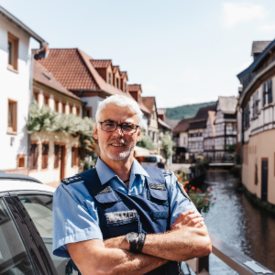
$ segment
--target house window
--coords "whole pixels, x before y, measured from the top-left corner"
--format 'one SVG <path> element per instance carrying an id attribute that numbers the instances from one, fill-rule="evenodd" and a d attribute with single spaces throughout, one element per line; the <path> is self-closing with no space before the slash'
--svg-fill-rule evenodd
<path id="1" fill-rule="evenodd" d="M 49 96 L 44 94 L 44 97 L 43 104 L 49 106 Z"/>
<path id="2" fill-rule="evenodd" d="M 17 102 L 12 100 L 8 99 L 8 133 L 15 133 L 17 130 Z"/>
<path id="3" fill-rule="evenodd" d="M 60 150 L 60 146 L 56 144 L 54 146 L 54 168 L 58 168 L 59 166 L 59 160 Z"/>
<path id="4" fill-rule="evenodd" d="M 80 116 L 80 108 L 78 107 L 76 107 L 76 112 L 77 116 Z"/>
<path id="5" fill-rule="evenodd" d="M 266 93 L 267 86 L 266 83 L 263 83 L 262 99 L 262 105 L 263 107 L 266 103 L 266 95 L 267 91 Z"/>
<path id="6" fill-rule="evenodd" d="M 66 112 L 66 103 L 62 103 L 62 113 L 65 114 Z"/>
<path id="7" fill-rule="evenodd" d="M 268 100 L 268 104 L 272 103 L 272 79 L 269 79 L 267 82 L 267 92 Z"/>
<path id="8" fill-rule="evenodd" d="M 90 107 L 85 107 L 84 112 L 84 116 L 86 117 L 90 117 L 88 118 L 92 117 L 92 108 Z"/>
<path id="9" fill-rule="evenodd" d="M 72 152 L 71 156 L 72 158 L 71 163 L 71 167 L 78 166 L 78 148 L 76 147 L 72 147 Z"/>
<path id="10" fill-rule="evenodd" d="M 120 79 L 116 78 L 116 87 L 118 90 L 119 86 L 119 80 Z"/>
<path id="11" fill-rule="evenodd" d="M 128 84 L 124 83 L 124 91 L 126 94 L 127 90 L 126 89 L 127 85 Z"/>
<path id="12" fill-rule="evenodd" d="M 33 91 L 33 97 L 35 101 L 39 104 L 39 92 L 37 91 Z"/>
<path id="13" fill-rule="evenodd" d="M 108 73 L 108 84 L 112 85 L 111 84 L 111 73 Z"/>
<path id="14" fill-rule="evenodd" d="M 258 93 L 259 95 L 258 90 L 253 96 L 253 117 L 257 116 L 258 114 L 258 110 L 259 112 L 258 108 L 258 104 L 259 100 Z"/>
<path id="15" fill-rule="evenodd" d="M 8 34 L 8 67 L 9 69 L 18 70 L 18 45 L 19 39 L 14 36 L 10 34 Z"/>
<path id="16" fill-rule="evenodd" d="M 71 104 L 69 107 L 69 111 L 72 115 L 73 111 L 73 106 Z"/>
<path id="17" fill-rule="evenodd" d="M 38 145 L 37 143 L 33 143 L 31 144 L 30 155 L 30 169 L 37 169 L 38 167 L 38 157 L 39 153 L 38 149 Z"/>
<path id="18" fill-rule="evenodd" d="M 57 113 L 58 111 L 59 107 L 58 109 L 59 101 L 58 100 L 54 100 L 54 109 Z"/>
<path id="19" fill-rule="evenodd" d="M 17 161 L 18 159 L 17 163 L 17 167 L 21 168 L 25 167 L 25 155 L 17 155 Z"/>
<path id="20" fill-rule="evenodd" d="M 250 112 L 249 103 L 248 101 L 246 108 L 245 106 L 244 115 L 244 127 L 247 127 L 249 125 L 250 121 Z"/>
<path id="21" fill-rule="evenodd" d="M 42 169 L 46 169 L 48 168 L 48 164 L 49 150 L 49 144 L 47 143 L 42 143 Z"/>

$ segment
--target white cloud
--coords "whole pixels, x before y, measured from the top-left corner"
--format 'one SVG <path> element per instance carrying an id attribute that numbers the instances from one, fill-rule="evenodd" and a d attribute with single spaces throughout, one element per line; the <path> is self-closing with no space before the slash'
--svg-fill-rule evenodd
<path id="1" fill-rule="evenodd" d="M 257 29 L 258 31 L 267 32 L 274 32 L 275 30 L 275 25 L 262 25 L 261 27 L 260 25 Z"/>
<path id="2" fill-rule="evenodd" d="M 230 28 L 236 25 L 241 22 L 248 22 L 254 19 L 260 19 L 265 18 L 268 14 L 269 12 L 261 5 L 257 5 L 249 3 L 244 2 L 242 3 L 233 2 L 231 3 L 223 3 L 223 17 L 224 23 L 227 28 Z"/>

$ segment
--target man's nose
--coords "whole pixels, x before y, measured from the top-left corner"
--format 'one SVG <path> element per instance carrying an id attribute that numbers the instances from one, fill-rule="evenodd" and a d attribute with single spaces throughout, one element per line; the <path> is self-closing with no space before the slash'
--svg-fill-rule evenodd
<path id="1" fill-rule="evenodd" d="M 121 136 L 122 135 L 124 135 L 124 133 L 122 129 L 122 126 L 120 125 L 118 125 L 116 130 L 113 132 Z"/>

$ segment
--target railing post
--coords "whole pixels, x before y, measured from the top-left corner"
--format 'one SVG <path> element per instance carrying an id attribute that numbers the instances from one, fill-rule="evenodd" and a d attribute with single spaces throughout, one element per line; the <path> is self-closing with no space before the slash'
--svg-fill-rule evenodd
<path id="1" fill-rule="evenodd" d="M 198 264 L 197 262 L 198 268 L 198 273 L 202 272 L 204 268 L 208 273 L 209 271 L 209 256 L 203 256 L 205 257 L 198 258 Z"/>

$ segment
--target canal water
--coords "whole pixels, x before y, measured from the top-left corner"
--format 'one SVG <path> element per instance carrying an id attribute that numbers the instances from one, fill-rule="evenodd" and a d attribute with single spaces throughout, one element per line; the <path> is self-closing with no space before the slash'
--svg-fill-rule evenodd
<path id="1" fill-rule="evenodd" d="M 216 198 L 215 203 L 207 214 L 204 214 L 205 222 L 208 228 L 209 232 L 229 245 L 254 259 L 271 270 L 275 272 L 275 215 L 270 214 L 251 204 L 244 195 L 243 193 L 238 190 L 238 180 L 227 172 L 208 172 L 204 183 L 202 187 L 203 189 L 212 187 L 214 197 Z M 229 275 L 238 274 L 214 255 L 210 254 L 210 275 Z"/>

